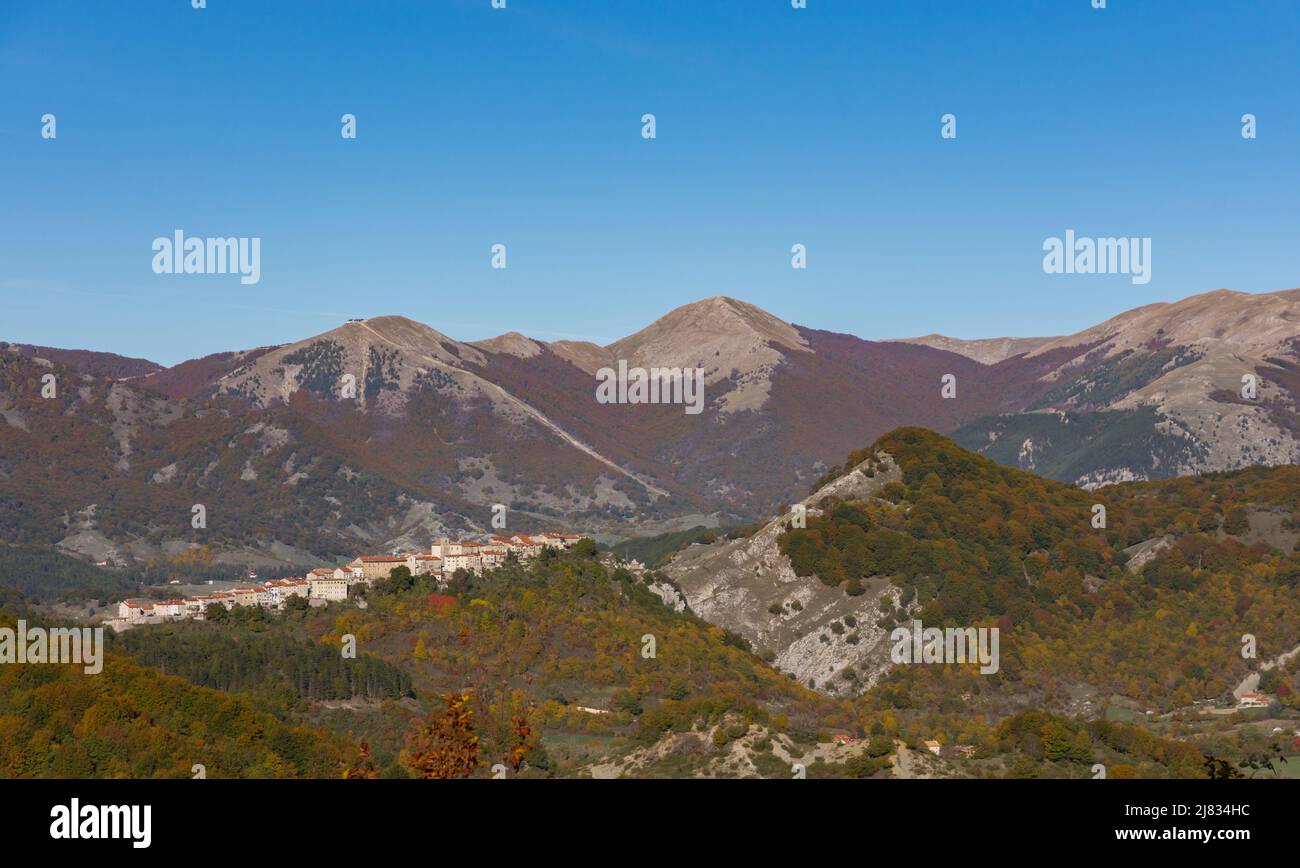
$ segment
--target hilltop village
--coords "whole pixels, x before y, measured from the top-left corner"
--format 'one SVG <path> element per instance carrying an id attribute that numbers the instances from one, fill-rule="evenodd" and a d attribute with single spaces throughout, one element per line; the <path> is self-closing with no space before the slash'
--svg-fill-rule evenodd
<path id="1" fill-rule="evenodd" d="M 118 631 L 137 625 L 188 619 L 205 620 L 209 607 L 217 605 L 227 610 L 242 606 L 282 609 L 295 597 L 305 599 L 310 606 L 348 599 L 352 588 L 357 585 L 371 586 L 378 580 L 388 578 L 394 569 L 405 566 L 414 576 L 434 576 L 441 585 L 461 568 L 474 574 L 503 565 L 510 556 L 526 561 L 536 557 L 547 548 L 568 549 L 581 539 L 581 535 L 564 533 L 544 533 L 531 535 L 493 536 L 486 542 L 438 540 L 427 550 L 385 555 L 361 555 L 342 567 L 313 569 L 303 577 L 282 578 L 214 593 L 161 600 L 126 599 L 119 604 L 117 617 L 106 621 L 106 625 Z"/>

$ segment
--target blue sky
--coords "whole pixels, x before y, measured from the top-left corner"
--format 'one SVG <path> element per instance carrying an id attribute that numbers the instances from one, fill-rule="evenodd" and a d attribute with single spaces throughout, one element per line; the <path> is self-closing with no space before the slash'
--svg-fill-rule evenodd
<path id="1" fill-rule="evenodd" d="M 615 340 L 681 304 L 719 293 L 742 298 L 796 323 L 881 339 L 937 331 L 965 338 L 1073 332 L 1131 307 L 1222 287 L 1258 292 L 1300 286 L 1300 3 L 1293 1 L 1111 0 L 1099 11 L 1086 0 L 810 0 L 802 11 L 781 0 L 512 0 L 500 11 L 487 0 L 211 0 L 199 11 L 186 0 L 4 0 L 0 23 L 0 340 L 115 351 L 171 363 L 216 351 L 297 340 L 356 316 L 402 313 L 466 341 L 517 329 L 540 339 Z M 1122 275 L 1045 275 L 1042 242 L 1070 228 L 1082 235 L 1152 237 L 1153 280 L 1139 287 Z M 196 236 L 260 236 L 262 282 L 248 287 L 231 275 L 154 275 L 151 241 L 179 229 Z M 790 269 L 790 246 L 808 245 L 808 269 Z M 492 244 L 508 245 L 508 269 L 489 268 Z M 940 139 L 940 115 L 956 114 L 958 139 Z M 358 116 L 356 141 L 339 136 L 341 114 Z M 57 115 L 57 140 L 41 139 L 41 115 Z M 1258 116 L 1258 139 L 1242 139 L 1240 116 Z M 640 117 L 656 114 L 658 139 L 642 140 Z"/>

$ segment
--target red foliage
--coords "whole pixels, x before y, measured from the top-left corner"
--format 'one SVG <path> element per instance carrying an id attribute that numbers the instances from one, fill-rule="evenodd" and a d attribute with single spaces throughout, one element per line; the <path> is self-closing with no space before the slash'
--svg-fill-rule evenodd
<path id="1" fill-rule="evenodd" d="M 455 607 L 456 603 L 456 598 L 449 596 L 432 593 L 427 595 L 426 602 L 428 609 L 435 612 L 442 612 Z"/>

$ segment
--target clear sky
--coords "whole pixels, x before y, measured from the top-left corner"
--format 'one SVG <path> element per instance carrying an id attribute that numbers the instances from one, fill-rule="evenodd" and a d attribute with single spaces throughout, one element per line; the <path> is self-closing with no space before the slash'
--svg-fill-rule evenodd
<path id="1" fill-rule="evenodd" d="M 214 0 L 198 11 L 186 0 L 3 0 L 0 24 L 0 340 L 113 351 L 171 363 L 212 352 L 303 339 L 353 316 L 402 313 L 465 341 L 517 329 L 540 339 L 615 340 L 681 304 L 719 293 L 743 298 L 795 323 L 881 339 L 937 331 L 965 338 L 1073 332 L 1133 306 L 1223 287 L 1259 292 L 1300 286 L 1300 1 L 1111 0 L 1099 11 L 1086 0 L 811 0 L 799 11 L 786 0 L 511 0 L 499 11 L 486 0 Z M 1152 281 L 1140 287 L 1123 275 L 1045 275 L 1042 242 L 1069 229 L 1085 235 L 1151 237 Z M 155 275 L 151 242 L 180 229 L 191 235 L 260 237 L 262 281 L 248 287 L 231 275 Z M 808 245 L 807 270 L 789 267 L 793 243 Z M 492 244 L 507 244 L 508 268 L 490 268 Z M 957 115 L 957 139 L 940 139 L 942 114 Z M 1259 137 L 1243 140 L 1240 117 L 1255 113 Z M 356 114 L 357 139 L 340 137 L 342 114 Z M 641 116 L 656 114 L 657 139 L 641 138 Z M 43 114 L 56 115 L 57 139 L 41 138 Z"/>

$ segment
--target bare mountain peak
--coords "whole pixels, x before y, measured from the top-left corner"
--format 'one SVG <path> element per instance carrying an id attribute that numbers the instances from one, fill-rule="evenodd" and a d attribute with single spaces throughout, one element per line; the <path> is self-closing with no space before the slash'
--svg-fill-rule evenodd
<path id="1" fill-rule="evenodd" d="M 607 349 L 614 359 L 625 359 L 633 366 L 654 367 L 699 367 L 705 370 L 705 383 L 711 385 L 727 379 L 736 384 L 718 399 L 717 408 L 723 413 L 761 407 L 769 396 L 772 372 L 788 352 L 812 352 L 806 340 L 795 327 L 754 305 L 724 296 L 714 296 L 672 310 L 641 331 L 610 344 Z"/>
<path id="2" fill-rule="evenodd" d="M 770 341 L 791 350 L 804 351 L 808 349 L 807 342 L 794 326 L 752 304 L 725 296 L 718 295 L 675 308 L 641 331 L 613 343 L 608 348 L 617 354 L 623 349 L 651 345 L 664 349 L 680 349 L 690 356 L 692 347 L 699 347 L 701 341 L 710 344 L 736 341 L 765 343 Z"/>
<path id="3" fill-rule="evenodd" d="M 272 350 L 221 377 L 218 387 L 221 392 L 240 394 L 262 405 L 287 398 L 304 386 L 319 394 L 343 393 L 334 380 L 351 374 L 354 383 L 364 383 L 368 375 L 372 384 L 382 382 L 389 385 L 380 387 L 377 396 L 391 402 L 407 392 L 424 372 L 437 369 L 446 373 L 466 371 L 466 364 L 483 365 L 487 359 L 480 350 L 468 344 L 460 343 L 431 327 L 407 317 L 392 315 L 350 320 L 326 332 Z"/>
<path id="4" fill-rule="evenodd" d="M 357 335 L 363 340 L 371 340 L 388 343 L 399 347 L 408 346 L 418 351 L 421 347 L 430 342 L 458 344 L 452 338 L 430 326 L 404 316 L 396 315 L 385 315 L 355 320 L 350 320 L 327 334 Z M 315 339 L 326 337 L 322 335 Z"/>
<path id="5" fill-rule="evenodd" d="M 542 344 L 516 331 L 511 331 L 495 337 L 470 343 L 475 347 L 493 353 L 502 353 L 524 358 L 531 358 L 540 354 L 543 348 Z"/>
<path id="6" fill-rule="evenodd" d="M 639 334 L 667 328 L 683 330 L 696 335 L 755 335 L 794 350 L 807 350 L 807 343 L 795 327 L 753 304 L 723 295 L 717 295 L 673 309 Z M 610 348 L 631 339 L 626 338 L 614 344 Z"/>

